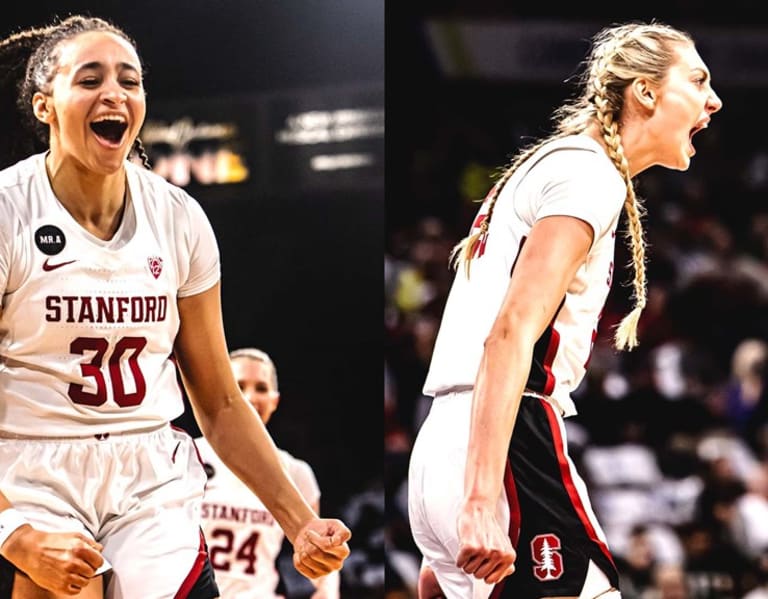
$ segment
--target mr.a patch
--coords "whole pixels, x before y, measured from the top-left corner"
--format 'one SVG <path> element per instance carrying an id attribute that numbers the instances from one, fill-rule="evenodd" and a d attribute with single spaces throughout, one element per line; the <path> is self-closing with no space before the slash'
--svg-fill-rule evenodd
<path id="1" fill-rule="evenodd" d="M 54 225 L 43 225 L 35 231 L 34 236 L 35 243 L 38 249 L 48 256 L 52 256 L 60 253 L 64 248 L 66 244 L 66 239 L 62 230 Z"/>

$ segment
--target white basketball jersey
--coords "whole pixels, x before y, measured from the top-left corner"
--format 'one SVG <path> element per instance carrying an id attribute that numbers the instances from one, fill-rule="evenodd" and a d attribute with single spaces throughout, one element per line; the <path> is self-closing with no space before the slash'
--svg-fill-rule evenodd
<path id="1" fill-rule="evenodd" d="M 221 594 L 222 599 L 275 599 L 279 577 L 276 562 L 284 540 L 284 532 L 254 493 L 227 468 L 203 437 L 195 439 L 201 457 L 209 473 L 203 502 L 202 519 L 211 562 Z M 283 449 L 278 451 L 288 474 L 308 503 L 312 504 L 320 499 L 320 490 L 313 472 L 306 462 L 296 459 Z"/>
<path id="2" fill-rule="evenodd" d="M 109 242 L 99 239 L 80 226 L 53 194 L 45 169 L 45 154 L 36 155 L 0 172 L 0 290 L 2 297 L 0 336 L 0 432 L 54 437 L 125 431 L 170 421 L 182 414 L 184 407 L 171 355 L 179 324 L 176 298 L 197 294 L 211 287 L 220 279 L 219 253 L 211 226 L 200 205 L 190 195 L 149 171 L 126 161 L 128 203 L 119 230 Z"/>
<path id="3" fill-rule="evenodd" d="M 601 314 L 612 280 L 616 230 L 626 193 L 625 183 L 601 146 L 588 136 L 572 136 L 551 142 L 542 147 L 514 174 L 503 188 L 495 206 L 489 229 L 470 265 L 470 279 L 466 276 L 463 264 L 459 265 L 445 308 L 430 367 L 423 389 L 425 394 L 433 396 L 445 390 L 472 387 L 480 365 L 484 344 L 505 296 L 519 251 L 537 220 L 546 216 L 567 215 L 583 219 L 594 229 L 594 240 L 586 261 L 577 271 L 552 321 L 536 344 L 526 389 L 550 397 L 567 416 L 576 412 L 570 393 L 576 388 L 584 375 Z M 488 202 L 486 198 L 473 224 L 473 233 L 487 215 Z M 528 283 L 535 286 L 539 283 L 534 279 Z"/>

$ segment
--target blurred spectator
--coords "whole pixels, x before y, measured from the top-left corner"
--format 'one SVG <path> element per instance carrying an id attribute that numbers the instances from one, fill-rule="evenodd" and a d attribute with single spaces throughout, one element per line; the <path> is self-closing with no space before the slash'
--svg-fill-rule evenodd
<path id="1" fill-rule="evenodd" d="M 641 595 L 642 599 L 694 599 L 695 596 L 689 591 L 689 584 L 684 569 L 678 564 L 664 564 L 654 568 L 653 574 L 653 587 Z M 718 595 L 714 595 L 711 597 L 718 597 Z"/>
<path id="2" fill-rule="evenodd" d="M 742 436 L 755 452 L 762 454 L 765 448 L 761 437 L 768 418 L 768 388 L 766 384 L 766 378 L 768 362 L 768 344 L 761 339 L 749 338 L 740 342 L 733 353 L 730 377 L 725 393 L 723 411 L 728 422 L 733 431 Z"/>
<path id="3" fill-rule="evenodd" d="M 385 502 L 377 471 L 369 487 L 353 495 L 342 508 L 342 516 L 352 532 L 350 543 L 351 552 L 341 572 L 342 592 L 341 596 L 345 599 L 384 599 L 385 571 Z"/>

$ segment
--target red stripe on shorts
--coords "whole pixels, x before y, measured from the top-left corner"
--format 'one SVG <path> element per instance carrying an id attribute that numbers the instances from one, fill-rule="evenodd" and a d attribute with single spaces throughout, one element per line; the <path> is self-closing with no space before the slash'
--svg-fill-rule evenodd
<path id="1" fill-rule="evenodd" d="M 506 462 L 504 477 L 504 486 L 506 491 L 508 504 L 510 511 L 509 536 L 513 546 L 517 550 L 519 540 L 521 517 L 519 506 L 519 502 L 516 490 L 516 486 L 509 459 Z M 495 585 L 489 599 L 498 599 L 504 587 L 506 578 Z"/>
<path id="2" fill-rule="evenodd" d="M 200 544 L 197 557 L 189 573 L 183 582 L 179 590 L 174 597 L 174 599 L 186 599 L 197 581 L 204 567 L 207 557 L 203 533 L 201 529 L 200 534 Z"/>
<path id="3" fill-rule="evenodd" d="M 609 561 L 613 564 L 613 560 L 607 545 L 599 538 L 589 517 L 573 480 L 565 451 L 564 441 L 562 437 L 558 419 L 555 414 L 552 406 L 546 400 L 540 399 L 550 424 L 555 445 L 555 452 L 558 460 L 563 482 L 574 507 L 588 535 L 600 548 Z"/>

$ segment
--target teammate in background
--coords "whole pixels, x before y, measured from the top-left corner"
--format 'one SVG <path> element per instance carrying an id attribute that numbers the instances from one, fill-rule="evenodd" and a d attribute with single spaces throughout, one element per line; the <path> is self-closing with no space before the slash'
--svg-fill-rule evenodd
<path id="1" fill-rule="evenodd" d="M 222 599 L 277 599 L 279 577 L 276 562 L 282 547 L 285 535 L 261 501 L 222 463 L 204 437 L 195 440 L 209 476 L 202 508 L 203 526 Z M 255 347 L 233 350 L 230 355 L 234 375 L 245 399 L 255 410 L 266 426 L 280 401 L 276 368 L 269 355 Z M 278 450 L 284 466 L 306 501 L 319 513 L 320 490 L 311 467 L 305 462 L 294 457 L 285 450 Z M 315 589 L 311 599 L 338 599 L 340 578 L 337 571 L 313 581 Z"/>
<path id="2" fill-rule="evenodd" d="M 293 544 L 296 569 L 311 579 L 340 568 L 348 553 L 349 529 L 337 519 L 320 519 L 287 476 L 275 446 L 258 416 L 244 403 L 230 365 L 221 315 L 219 252 L 212 228 L 199 204 L 183 190 L 127 159 L 132 149 L 144 154 L 137 139 L 147 110 L 141 63 L 134 42 L 120 29 L 101 19 L 73 15 L 44 27 L 16 32 L 0 42 L 0 243 L 0 554 L 15 566 L 14 598 L 210 598 L 218 595 L 201 530 L 201 508 L 206 476 L 191 437 L 169 425 L 185 409 L 172 355 L 176 357 L 200 428 L 222 459 L 266 505 Z"/>
<path id="3" fill-rule="evenodd" d="M 613 276 L 615 236 L 624 205 L 633 258 L 635 306 L 615 331 L 617 349 L 635 347 L 637 322 L 645 303 L 645 249 L 641 222 L 642 208 L 633 188 L 633 178 L 653 165 L 686 171 L 695 152 L 691 139 L 723 105 L 711 86 L 709 71 L 688 34 L 659 22 L 616 24 L 596 33 L 581 82 L 581 93 L 555 112 L 556 132 L 524 150 L 497 181 L 480 208 L 468 237 L 457 245 L 453 255 L 458 271 L 448 298 L 423 391 L 435 399 L 413 446 L 409 475 L 409 518 L 415 540 L 443 592 L 448 599 L 581 597 L 619 598 L 617 573 L 603 533 L 591 509 L 586 490 L 567 453 L 563 419 L 576 413 L 570 394 L 582 380 Z"/>

